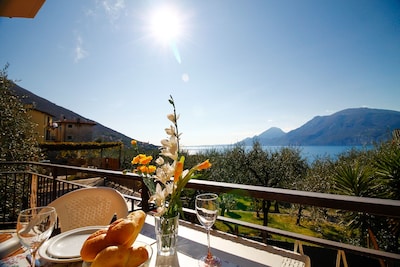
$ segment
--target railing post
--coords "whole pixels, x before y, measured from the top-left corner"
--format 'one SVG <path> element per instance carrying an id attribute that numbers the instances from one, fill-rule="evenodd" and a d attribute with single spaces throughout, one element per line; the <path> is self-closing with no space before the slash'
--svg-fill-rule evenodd
<path id="1" fill-rule="evenodd" d="M 343 262 L 344 267 L 348 267 L 348 265 L 345 253 L 343 250 L 338 250 L 337 253 L 336 263 L 336 267 L 340 267 L 341 259 Z"/>
<path id="2" fill-rule="evenodd" d="M 148 212 L 150 210 L 149 205 L 149 192 L 147 187 L 143 181 L 141 183 L 141 192 L 142 204 L 142 208 L 144 212 Z"/>
<path id="3" fill-rule="evenodd" d="M 38 187 L 38 176 L 35 174 L 31 174 L 31 187 L 30 204 L 30 208 L 32 208 L 37 207 L 38 193 L 37 195 Z"/>
<path id="4" fill-rule="evenodd" d="M 52 192 L 51 197 L 52 195 L 52 200 L 50 201 L 54 201 L 57 197 L 57 182 L 56 180 L 58 176 L 58 169 L 56 166 L 52 168 L 52 175 L 53 179 L 52 184 Z"/>
<path id="5" fill-rule="evenodd" d="M 298 240 L 295 240 L 294 247 L 294 252 L 297 252 L 301 254 L 302 255 L 304 255 L 303 246 L 302 247 L 302 242 Z"/>

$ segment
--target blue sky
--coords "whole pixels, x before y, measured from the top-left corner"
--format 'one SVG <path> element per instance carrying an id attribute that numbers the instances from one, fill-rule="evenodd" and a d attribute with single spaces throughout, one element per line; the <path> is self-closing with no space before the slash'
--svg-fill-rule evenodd
<path id="1" fill-rule="evenodd" d="M 46 99 L 133 138 L 158 145 L 166 135 L 163 129 L 169 126 L 166 115 L 172 111 L 167 99 L 173 94 L 180 117 L 179 124 L 183 145 L 199 145 L 230 144 L 261 133 L 271 127 L 278 127 L 286 132 L 299 127 L 314 117 L 328 115 L 347 108 L 366 107 L 400 111 L 400 2 L 387 0 L 337 0 L 333 1 L 307 0 L 285 0 L 281 1 L 261 0 L 242 0 L 130 1 L 126 0 L 82 1 L 47 0 L 34 19 L 0 18 L 0 64 L 9 63 L 8 75 L 22 87 Z"/>

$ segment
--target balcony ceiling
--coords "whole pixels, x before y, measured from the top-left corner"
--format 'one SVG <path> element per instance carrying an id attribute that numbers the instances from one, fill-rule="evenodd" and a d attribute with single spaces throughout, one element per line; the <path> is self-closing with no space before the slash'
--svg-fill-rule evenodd
<path id="1" fill-rule="evenodd" d="M 11 17 L 30 18 L 34 18 L 37 13 L 40 9 L 45 1 L 46 0 L 0 0 L 0 16 L 4 17 L 8 17 L 13 18 Z"/>

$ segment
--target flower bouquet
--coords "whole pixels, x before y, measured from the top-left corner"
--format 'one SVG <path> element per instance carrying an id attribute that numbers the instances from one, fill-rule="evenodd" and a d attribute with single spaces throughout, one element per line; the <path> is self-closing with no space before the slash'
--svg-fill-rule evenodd
<path id="1" fill-rule="evenodd" d="M 159 157 L 155 161 L 155 166 L 152 162 L 154 157 L 143 154 L 139 154 L 133 158 L 132 165 L 136 166 L 135 171 L 143 176 L 143 180 L 152 195 L 149 200 L 157 205 L 156 221 L 156 230 L 159 254 L 167 255 L 174 254 L 179 216 L 182 212 L 182 203 L 180 197 L 183 190 L 190 179 L 194 177 L 195 173 L 211 167 L 211 163 L 207 160 L 194 166 L 190 169 L 184 170 L 184 165 L 185 157 L 179 155 L 179 144 L 180 136 L 177 122 L 179 118 L 176 113 L 176 108 L 172 96 L 170 96 L 169 102 L 173 107 L 173 113 L 167 116 L 172 123 L 169 128 L 164 129 L 169 138 L 161 141 L 162 146 Z M 132 145 L 137 146 L 136 141 L 132 140 Z"/>

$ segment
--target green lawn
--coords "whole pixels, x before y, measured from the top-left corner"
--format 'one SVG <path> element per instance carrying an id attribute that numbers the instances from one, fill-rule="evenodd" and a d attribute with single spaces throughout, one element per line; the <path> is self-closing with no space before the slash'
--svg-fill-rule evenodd
<path id="1" fill-rule="evenodd" d="M 280 213 L 276 213 L 270 212 L 268 216 L 268 226 L 271 227 L 296 233 L 338 241 L 342 241 L 346 232 L 346 228 L 342 225 L 337 223 L 333 223 L 322 219 L 316 220 L 315 218 L 311 218 L 311 210 L 303 210 L 303 214 L 300 225 L 296 225 L 297 214 L 297 210 L 289 208 L 284 208 L 280 207 Z M 251 199 L 240 197 L 236 197 L 236 208 L 225 213 L 225 217 L 236 219 L 261 225 L 263 224 L 263 215 L 261 212 L 259 219 L 257 216 L 255 211 L 251 211 L 250 208 L 253 205 Z M 240 226 L 238 227 L 240 235 L 245 235 L 251 237 L 260 237 L 260 231 L 255 230 Z M 233 233 L 235 225 L 225 224 L 221 222 L 217 222 L 215 226 L 219 230 Z M 293 242 L 293 240 L 279 236 L 273 235 L 272 238 L 277 240 Z"/>

